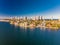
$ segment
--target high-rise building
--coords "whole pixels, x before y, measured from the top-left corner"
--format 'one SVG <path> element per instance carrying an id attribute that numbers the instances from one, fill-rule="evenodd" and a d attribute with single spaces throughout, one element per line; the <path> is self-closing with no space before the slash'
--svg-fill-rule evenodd
<path id="1" fill-rule="evenodd" d="M 35 19 L 36 21 L 36 16 Z"/>
<path id="2" fill-rule="evenodd" d="M 27 20 L 27 17 L 24 17 L 24 20 Z"/>
<path id="3" fill-rule="evenodd" d="M 41 16 L 41 20 L 43 20 L 43 16 Z"/>
<path id="4" fill-rule="evenodd" d="M 40 20 L 40 16 L 38 16 L 38 20 Z"/>

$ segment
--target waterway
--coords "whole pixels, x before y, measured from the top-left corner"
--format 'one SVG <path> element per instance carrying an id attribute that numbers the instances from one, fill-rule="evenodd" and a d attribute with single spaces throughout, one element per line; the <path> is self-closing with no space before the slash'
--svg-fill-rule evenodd
<path id="1" fill-rule="evenodd" d="M 0 22 L 0 45 L 60 45 L 60 30 L 56 30 L 44 29 L 36 28 L 32 29 L 28 28 L 23 28 L 9 24 L 8 22 Z"/>

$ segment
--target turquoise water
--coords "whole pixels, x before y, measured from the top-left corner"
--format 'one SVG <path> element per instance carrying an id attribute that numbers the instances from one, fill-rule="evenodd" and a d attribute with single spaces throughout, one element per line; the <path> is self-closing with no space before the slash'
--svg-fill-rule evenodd
<path id="1" fill-rule="evenodd" d="M 27 28 L 27 29 L 14 26 L 15 25 L 11 25 L 8 23 L 4 22 L 0 22 L 0 45 L 60 45 L 60 30 L 54 30 L 44 29 L 46 30 L 38 28 L 32 29 Z"/>

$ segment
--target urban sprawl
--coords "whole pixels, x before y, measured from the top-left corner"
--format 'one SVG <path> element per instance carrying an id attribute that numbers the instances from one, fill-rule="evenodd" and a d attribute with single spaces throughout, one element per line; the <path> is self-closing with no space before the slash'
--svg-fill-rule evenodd
<path id="1" fill-rule="evenodd" d="M 54 29 L 54 30 L 57 29 L 55 30 L 60 29 L 60 19 L 44 19 L 43 16 L 39 16 L 37 17 L 32 18 L 24 17 L 23 18 L 17 17 L 13 17 L 9 19 L 9 23 L 17 26 L 28 28 L 41 28 Z M 7 20 L 6 18 L 5 20 Z"/>

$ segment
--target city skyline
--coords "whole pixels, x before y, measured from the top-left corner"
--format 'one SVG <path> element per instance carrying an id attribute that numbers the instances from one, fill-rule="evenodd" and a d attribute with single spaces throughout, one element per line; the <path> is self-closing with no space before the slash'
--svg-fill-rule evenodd
<path id="1" fill-rule="evenodd" d="M 0 45 L 60 45 L 60 0 L 0 0 Z"/>
<path id="2" fill-rule="evenodd" d="M 41 20 L 41 17 L 44 19 L 60 19 L 60 16 L 4 16 L 0 16 L 0 19 L 9 19 L 13 18 L 20 19 L 25 19 L 23 18 L 27 17 L 27 19 L 35 19 L 36 17 L 36 19 L 40 18 Z"/>

